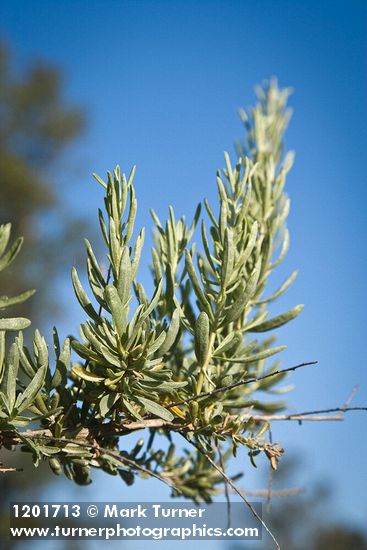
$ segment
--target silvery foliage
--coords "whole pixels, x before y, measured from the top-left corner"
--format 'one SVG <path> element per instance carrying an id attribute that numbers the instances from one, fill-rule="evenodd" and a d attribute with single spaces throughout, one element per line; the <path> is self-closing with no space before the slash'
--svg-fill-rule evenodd
<path id="1" fill-rule="evenodd" d="M 154 286 L 153 296 L 148 296 L 139 280 L 139 264 L 144 242 L 144 229 L 134 238 L 137 206 L 134 184 L 135 167 L 127 177 L 118 167 L 107 175 L 106 181 L 95 175 L 104 192 L 104 209 L 99 211 L 99 222 L 107 252 L 108 272 L 99 262 L 89 241 L 85 240 L 89 291 L 85 290 L 75 268 L 72 272 L 72 281 L 76 296 L 86 316 L 78 338 L 68 338 L 62 344 L 54 328 L 52 354 L 40 333 L 35 331 L 32 351 L 24 345 L 22 332 L 31 322 L 22 318 L 0 319 L 0 443 L 10 448 L 15 441 L 32 454 L 35 465 L 41 460 L 48 460 L 53 471 L 83 484 L 90 483 L 90 468 L 100 468 L 112 475 L 119 475 L 129 486 L 137 475 L 158 477 L 171 485 L 174 495 L 209 502 L 224 480 L 205 458 L 205 452 L 222 467 L 239 446 L 247 446 L 252 463 L 258 453 L 265 453 L 274 469 L 283 450 L 265 439 L 268 422 L 254 422 L 251 411 L 272 413 L 285 407 L 284 402 L 272 402 L 267 396 L 283 390 L 274 387 L 284 378 L 282 374 L 224 391 L 227 386 L 275 371 L 280 367 L 278 361 L 268 364 L 268 360 L 282 351 L 286 346 L 274 346 L 273 331 L 298 316 L 302 305 L 272 318 L 268 306 L 284 293 L 296 277 L 293 272 L 278 289 L 269 295 L 266 288 L 272 272 L 286 256 L 290 240 L 286 224 L 290 202 L 284 191 L 286 177 L 293 163 L 293 154 L 283 152 L 283 136 L 291 113 L 286 107 L 289 89 L 280 90 L 274 80 L 257 90 L 258 104 L 247 113 L 240 113 L 247 132 L 246 144 L 237 145 L 237 159 L 234 164 L 225 153 L 225 168 L 217 173 L 219 207 L 212 207 L 206 199 L 197 209 L 189 225 L 183 216 L 177 220 L 172 207 L 164 225 L 152 210 L 155 244 L 152 250 L 151 270 Z M 0 227 L 0 270 L 8 266 L 20 251 L 21 238 L 8 248 L 10 224 Z M 123 436 L 146 423 L 149 434 L 147 442 L 141 440 L 130 450 L 125 449 Z M 1 309 L 26 300 L 34 291 L 29 291 L 15 298 L 0 297 Z M 19 332 L 8 350 L 6 333 Z M 36 421 L 39 431 L 22 430 Z M 197 248 L 193 241 L 194 233 L 202 239 Z M 179 435 L 183 435 L 184 451 L 179 444 Z M 210 396 L 211 389 L 224 389 Z"/>

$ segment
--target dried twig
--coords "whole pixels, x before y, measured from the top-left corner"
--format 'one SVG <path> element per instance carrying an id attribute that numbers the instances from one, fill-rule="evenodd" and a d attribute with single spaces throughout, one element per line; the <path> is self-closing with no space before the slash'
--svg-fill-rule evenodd
<path id="1" fill-rule="evenodd" d="M 201 393 L 195 396 L 174 402 L 169 405 L 168 408 L 189 403 L 189 402 L 213 396 L 236 388 L 245 385 L 258 382 L 269 378 L 277 375 L 293 371 L 304 367 L 318 364 L 318 361 L 313 361 L 309 362 L 306 362 L 290 367 L 284 369 L 280 369 L 267 374 L 263 376 L 251 378 L 246 380 L 242 380 L 229 385 L 217 388 L 216 389 Z"/>
<path id="2" fill-rule="evenodd" d="M 350 404 L 351 403 L 359 388 L 359 384 L 356 384 L 352 389 L 350 393 L 346 399 L 342 407 L 343 410 L 345 410 L 349 408 Z"/>
<path id="3" fill-rule="evenodd" d="M 274 470 L 270 461 L 269 466 L 269 472 L 268 485 L 267 506 L 267 510 L 268 514 L 270 512 L 271 504 L 273 480 L 273 474 Z M 269 443 L 272 445 L 273 442 L 271 425 L 269 423 L 268 433 L 269 431 Z"/>
<path id="4" fill-rule="evenodd" d="M 23 471 L 23 469 L 19 468 L 15 468 L 11 467 L 7 468 L 0 467 L 0 473 L 18 472 Z"/>
<path id="5" fill-rule="evenodd" d="M 230 478 L 213 460 L 208 454 L 201 446 L 200 444 L 191 440 L 187 439 L 187 437 L 183 436 L 185 439 L 187 441 L 197 449 L 206 459 L 220 474 L 228 485 L 232 488 L 235 493 L 238 494 L 243 501 L 248 507 L 254 516 L 261 524 L 274 542 L 278 550 L 280 550 L 280 546 L 274 535 L 264 521 L 259 515 L 251 504 L 236 486 Z"/>
<path id="6" fill-rule="evenodd" d="M 224 480 L 224 489 L 227 506 L 227 529 L 230 528 L 231 524 L 231 504 L 228 484 L 226 480 Z M 225 471 L 224 462 L 219 442 L 217 442 L 216 446 L 218 451 L 219 459 L 220 466 L 223 471 Z"/>
<path id="7" fill-rule="evenodd" d="M 297 496 L 304 492 L 304 488 L 300 487 L 296 487 L 292 488 L 288 488 L 277 490 L 272 490 L 271 497 L 280 497 Z M 262 489 L 251 491 L 243 491 L 242 489 L 242 494 L 248 497 L 257 497 L 268 498 L 269 490 L 267 487 L 266 489 Z"/>
<path id="8" fill-rule="evenodd" d="M 342 414 L 331 416 L 327 413 L 331 413 L 335 412 L 342 413 L 353 411 L 367 411 L 367 407 L 361 406 L 359 407 L 339 407 L 312 411 L 308 411 L 300 413 L 271 415 L 256 415 L 246 414 L 241 416 L 244 419 L 252 418 L 256 421 L 320 421 L 340 421 L 344 420 L 344 415 Z"/>

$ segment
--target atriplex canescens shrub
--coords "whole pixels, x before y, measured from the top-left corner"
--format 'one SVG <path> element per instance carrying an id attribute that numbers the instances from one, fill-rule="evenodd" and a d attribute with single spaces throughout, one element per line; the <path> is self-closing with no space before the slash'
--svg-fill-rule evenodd
<path id="1" fill-rule="evenodd" d="M 258 453 L 264 452 L 274 469 L 283 449 L 265 438 L 270 424 L 266 417 L 283 408 L 284 404 L 263 399 L 287 373 L 274 374 L 280 369 L 278 361 L 268 363 L 269 359 L 283 350 L 285 346 L 274 347 L 274 330 L 296 317 L 302 309 L 301 305 L 273 318 L 267 309 L 291 284 L 297 274 L 293 272 L 277 291 L 269 295 L 266 287 L 272 272 L 285 258 L 289 242 L 286 222 L 290 202 L 284 191 L 286 176 L 293 163 L 293 154 L 283 152 L 283 135 L 290 117 L 286 105 L 289 91 L 272 82 L 257 90 L 258 104 L 248 113 L 240 112 L 247 132 L 246 143 L 238 147 L 234 164 L 225 153 L 225 168 L 217 174 L 219 208 L 209 204 L 199 205 L 190 226 L 170 208 L 168 220 L 163 225 L 153 211 L 155 243 L 152 253 L 151 272 L 155 288 L 152 298 L 147 296 L 139 279 L 139 262 L 144 240 L 144 229 L 134 238 L 134 224 L 137 206 L 133 181 L 135 168 L 126 177 L 118 167 L 104 180 L 95 175 L 104 192 L 104 209 L 99 211 L 99 223 L 107 251 L 108 269 L 105 273 L 86 239 L 88 290 L 83 289 L 76 270 L 71 271 L 76 296 L 87 317 L 80 329 L 80 337 L 60 343 L 56 329 L 53 334 L 54 349 L 51 353 L 40 333 L 35 331 L 32 351 L 25 347 L 22 332 L 31 323 L 25 318 L 5 318 L 0 320 L 0 444 L 10 449 L 19 446 L 32 454 L 34 465 L 46 459 L 56 474 L 63 473 L 80 484 L 89 484 L 92 466 L 121 477 L 130 486 L 136 475 L 155 477 L 171 485 L 174 495 L 208 502 L 221 487 L 225 462 L 241 446 L 247 446 L 252 463 Z M 8 248 L 10 224 L 0 229 L 0 270 L 8 266 L 20 251 L 21 238 Z M 126 448 L 123 436 L 145 428 L 148 440 L 140 440 L 132 449 Z M 33 290 L 14 298 L 2 297 L 0 303 L 2 309 L 28 299 Z M 6 333 L 20 331 L 11 345 Z M 196 249 L 193 239 L 194 231 L 200 235 L 200 245 Z"/>

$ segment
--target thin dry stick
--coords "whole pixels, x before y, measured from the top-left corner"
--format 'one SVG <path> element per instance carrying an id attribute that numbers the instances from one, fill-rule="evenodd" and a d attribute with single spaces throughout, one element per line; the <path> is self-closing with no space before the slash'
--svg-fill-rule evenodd
<path id="1" fill-rule="evenodd" d="M 302 413 L 298 413 L 287 415 L 282 415 L 254 416 L 254 420 L 296 420 L 317 421 L 344 420 L 344 413 L 351 411 L 366 411 L 367 407 L 349 407 L 360 386 L 357 383 L 352 389 L 341 408 L 326 409 L 315 411 L 309 411 Z M 337 412 L 340 414 L 332 416 L 323 414 L 331 413 L 333 412 Z"/>
<path id="2" fill-rule="evenodd" d="M 350 393 L 344 403 L 342 407 L 343 411 L 344 409 L 346 410 L 348 409 L 350 404 L 357 392 L 359 388 L 359 384 L 356 384 L 352 389 Z"/>
<path id="3" fill-rule="evenodd" d="M 273 473 L 274 471 L 272 467 L 271 463 L 269 463 L 269 474 L 268 485 L 267 506 L 267 511 L 269 514 L 271 507 L 272 490 L 273 482 Z M 269 443 L 271 444 L 273 443 L 272 432 L 270 424 L 268 429 L 269 433 Z"/>
<path id="4" fill-rule="evenodd" d="M 229 529 L 231 525 L 231 504 L 228 484 L 226 480 L 224 480 L 224 489 L 227 506 L 227 529 Z M 224 461 L 219 442 L 217 442 L 216 445 L 218 451 L 220 467 L 221 467 L 224 472 L 225 470 Z"/>
<path id="5" fill-rule="evenodd" d="M 273 474 L 274 472 L 270 464 L 269 469 L 269 474 L 267 495 L 267 512 L 270 513 L 271 503 L 271 499 L 274 494 L 273 487 Z M 349 406 L 353 399 L 359 388 L 358 384 L 353 387 L 351 392 L 347 397 L 341 409 L 341 413 L 340 416 L 343 420 L 345 410 L 348 410 Z M 272 431 L 269 423 L 269 442 L 272 443 Z"/>
<path id="6" fill-rule="evenodd" d="M 193 445 L 206 459 L 221 475 L 223 478 L 233 490 L 234 492 L 238 494 L 243 501 L 248 507 L 254 516 L 261 524 L 267 532 L 274 542 L 278 550 L 281 550 L 278 542 L 273 534 L 267 525 L 246 498 L 239 490 L 229 477 L 211 458 L 200 445 L 188 439 L 183 435 L 184 439 Z"/>
<path id="7" fill-rule="evenodd" d="M 208 397 L 231 390 L 235 388 L 240 386 L 258 382 L 266 379 L 280 374 L 289 372 L 294 371 L 300 368 L 312 365 L 316 365 L 319 361 L 313 361 L 309 362 L 305 362 L 288 368 L 282 369 L 277 370 L 260 377 L 255 378 L 251 378 L 247 380 L 242 380 L 234 383 L 227 386 L 216 388 L 216 389 L 201 393 L 195 396 L 181 400 L 172 403 L 167 407 L 170 408 L 180 405 L 189 403 L 189 402 Z"/>
<path id="8" fill-rule="evenodd" d="M 313 416 L 316 415 L 321 415 L 329 413 L 337 412 L 341 413 L 353 411 L 367 411 L 367 406 L 358 406 L 356 407 L 339 407 L 319 410 L 309 411 L 287 415 L 278 415 L 258 416 L 259 420 L 314 420 L 312 421 L 321 420 L 343 420 L 343 415 L 339 415 L 334 417 L 325 416 Z"/>
<path id="9" fill-rule="evenodd" d="M 277 490 L 272 490 L 272 497 L 280 497 L 297 496 L 303 492 L 304 492 L 304 488 L 300 487 L 295 487 L 293 488 L 288 488 Z M 267 498 L 269 489 L 267 488 L 265 489 L 261 489 L 253 491 L 242 491 L 243 495 L 253 497 L 260 497 Z"/>
<path id="10" fill-rule="evenodd" d="M 241 418 L 246 419 L 252 418 L 256 421 L 260 422 L 265 421 L 299 421 L 297 422 L 306 421 L 344 421 L 344 414 L 330 415 L 326 413 L 337 412 L 342 413 L 352 411 L 367 411 L 367 407 L 360 407 L 347 407 L 349 408 L 342 407 L 312 411 L 308 411 L 299 413 L 272 415 L 253 415 L 249 413 L 245 413 Z"/>
<path id="11" fill-rule="evenodd" d="M 114 422 L 110 422 L 96 428 L 96 426 L 89 426 L 73 430 L 66 429 L 61 432 L 60 436 L 57 440 L 49 429 L 42 429 L 30 430 L 19 432 L 7 430 L 0 433 L 0 449 L 5 442 L 10 445 L 18 444 L 22 442 L 18 434 L 32 440 L 43 437 L 47 438 L 50 442 L 54 441 L 67 440 L 62 437 L 70 437 L 77 438 L 79 441 L 88 440 L 88 438 L 121 436 L 126 435 L 137 430 L 146 429 L 164 429 L 174 431 L 187 431 L 193 427 L 188 424 L 176 424 L 155 418 L 141 421 L 127 423 L 123 422 L 119 423 Z"/>

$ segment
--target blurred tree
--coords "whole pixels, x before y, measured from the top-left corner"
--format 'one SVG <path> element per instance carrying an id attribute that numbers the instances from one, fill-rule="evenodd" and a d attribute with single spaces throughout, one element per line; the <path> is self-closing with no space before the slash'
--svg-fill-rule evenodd
<path id="1" fill-rule="evenodd" d="M 29 288 L 37 288 L 37 300 L 31 299 L 20 306 L 22 313 L 31 319 L 34 326 L 43 324 L 42 312 L 50 313 L 50 306 L 57 306 L 51 288 L 58 270 L 75 262 L 75 252 L 72 247 L 73 241 L 80 243 L 81 228 L 86 222 L 75 218 L 67 211 L 62 210 L 56 187 L 57 183 L 53 175 L 64 159 L 65 152 L 81 133 L 85 125 L 85 116 L 79 107 L 70 106 L 65 100 L 62 78 L 58 69 L 43 63 L 34 64 L 23 71 L 16 70 L 9 48 L 0 43 L 0 224 L 12 222 L 12 240 L 19 236 L 25 236 L 25 243 L 15 263 L 7 270 L 1 272 L 1 294 L 11 295 L 18 294 Z M 0 481 L 0 525 L 5 528 L 8 520 L 8 504 L 11 499 L 19 499 L 19 487 L 22 487 L 22 495 L 28 494 L 29 498 L 36 498 L 44 484 L 51 478 L 49 468 L 40 468 L 29 476 L 24 473 L 17 476 L 1 476 Z M 41 217 L 48 215 L 52 216 L 52 226 L 49 231 L 39 235 L 38 225 Z M 0 548 L 12 548 L 14 544 L 0 535 Z M 16 457 L 17 466 L 22 467 L 23 457 Z M 47 296 L 47 309 L 40 306 Z M 17 315 L 17 307 L 11 309 Z M 63 222 L 57 224 L 59 217 Z"/>
<path id="2" fill-rule="evenodd" d="M 338 550 L 367 550 L 367 539 L 363 534 L 348 527 L 335 526 L 323 529 L 316 535 L 315 541 L 313 546 L 314 550 L 323 550 L 327 549 Z"/>
<path id="3" fill-rule="evenodd" d="M 282 547 L 297 550 L 367 550 L 367 540 L 366 535 L 347 523 L 343 524 L 335 522 L 335 509 L 333 509 L 333 486 L 324 479 L 311 482 L 300 495 L 278 499 L 268 514 L 268 520 L 277 535 Z M 294 456 L 282 463 L 274 478 L 274 488 L 292 485 L 305 460 L 300 456 Z"/>
<path id="4" fill-rule="evenodd" d="M 326 479 L 311 481 L 300 494 L 279 498 L 273 497 L 274 501 L 267 512 L 265 500 L 263 506 L 263 516 L 275 535 L 282 549 L 287 550 L 367 550 L 367 534 L 347 522 L 341 523 L 336 519 L 336 512 L 333 508 L 333 487 Z M 281 462 L 273 480 L 273 490 L 275 491 L 294 486 L 294 481 L 299 476 L 299 472 L 305 462 L 301 456 L 294 455 Z M 246 543 L 235 543 L 227 546 L 228 550 L 259 549 L 258 543 Z M 265 536 L 260 550 L 270 550 L 274 548 L 273 542 Z"/>
<path id="5" fill-rule="evenodd" d="M 62 246 L 72 234 L 80 234 L 80 221 L 63 215 L 63 223 L 56 226 L 57 210 L 61 205 L 55 187 L 56 182 L 53 176 L 63 157 L 64 152 L 80 134 L 84 127 L 85 117 L 79 107 L 69 106 L 64 99 L 63 81 L 57 68 L 41 63 L 36 64 L 19 73 L 15 70 L 9 50 L 5 45 L 0 45 L 0 224 L 12 222 L 12 238 L 22 235 L 26 238 L 21 255 L 17 258 L 16 267 L 1 274 L 1 292 L 10 296 L 30 287 L 37 288 L 37 312 L 34 308 L 35 301 L 31 299 L 22 306 L 22 312 L 39 324 L 43 322 L 36 313 L 43 309 L 40 305 L 40 301 L 50 287 L 55 271 L 56 259 L 58 267 L 64 265 L 64 250 L 68 249 L 69 259 L 71 251 L 69 247 Z M 54 213 L 53 226 L 47 234 L 42 233 L 42 244 L 38 233 L 37 226 L 39 219 L 47 213 Z M 27 266 L 27 270 L 20 267 Z"/>

